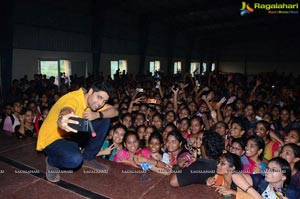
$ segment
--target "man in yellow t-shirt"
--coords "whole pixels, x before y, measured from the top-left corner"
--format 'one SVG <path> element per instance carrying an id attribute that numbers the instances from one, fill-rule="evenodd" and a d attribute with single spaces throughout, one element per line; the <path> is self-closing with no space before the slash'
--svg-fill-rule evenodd
<path id="1" fill-rule="evenodd" d="M 94 159 L 101 147 L 104 140 L 110 124 L 110 118 L 118 116 L 118 111 L 113 106 L 106 104 L 112 91 L 111 87 L 106 83 L 95 82 L 88 90 L 81 88 L 75 91 L 67 93 L 63 96 L 54 104 L 40 129 L 36 149 L 39 151 L 43 151 L 47 154 L 46 163 L 46 178 L 52 182 L 57 182 L 60 180 L 59 169 L 75 169 L 80 167 L 81 165 L 89 168 L 102 170 L 103 169 L 107 169 L 107 167 Z M 78 124 L 77 121 L 70 119 L 70 117 L 75 117 L 84 118 L 90 120 L 93 127 L 96 133 L 96 137 L 92 137 L 89 132 L 79 132 L 68 125 L 69 123 Z M 81 152 L 78 142 L 81 142 L 82 140 L 86 140 L 83 152 Z"/>

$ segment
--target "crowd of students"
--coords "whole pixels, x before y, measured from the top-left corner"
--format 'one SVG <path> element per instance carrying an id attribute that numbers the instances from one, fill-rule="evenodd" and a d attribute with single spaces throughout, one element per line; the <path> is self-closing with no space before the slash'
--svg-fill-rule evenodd
<path id="1" fill-rule="evenodd" d="M 200 183 L 215 187 L 217 192 L 223 195 L 235 195 L 239 198 L 273 198 L 280 197 L 297 198 L 300 187 L 300 174 L 299 169 L 300 145 L 299 88 L 296 83 L 300 80 L 292 76 L 280 76 L 276 74 L 263 74 L 251 77 L 239 74 L 226 74 L 214 72 L 200 76 L 192 74 L 169 76 L 156 72 L 153 76 L 149 76 L 115 75 L 114 80 L 109 79 L 105 80 L 115 88 L 114 96 L 110 98 L 109 103 L 119 110 L 119 117 L 113 118 L 106 138 L 97 156 L 106 159 L 119 163 L 127 164 L 145 171 L 149 170 L 164 175 L 171 175 L 170 180 L 171 186 L 183 186 L 195 183 Z M 85 86 L 86 83 L 105 78 L 91 75 L 87 78 L 70 78 L 70 85 L 62 83 L 60 90 L 54 85 L 53 81 L 42 76 L 36 75 L 33 81 L 13 81 L 10 103 L 4 104 L 2 110 L 2 128 L 7 131 L 14 132 L 19 139 L 25 136 L 37 137 L 39 128 L 51 107 L 63 94 Z"/>

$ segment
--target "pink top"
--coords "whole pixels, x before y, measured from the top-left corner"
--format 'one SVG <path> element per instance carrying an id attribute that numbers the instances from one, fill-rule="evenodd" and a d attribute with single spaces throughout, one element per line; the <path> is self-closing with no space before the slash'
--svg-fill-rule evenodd
<path id="1" fill-rule="evenodd" d="M 125 160 L 129 160 L 130 158 L 130 154 L 126 149 L 122 149 L 120 150 L 115 154 L 114 159 L 115 162 L 121 162 Z M 135 153 L 135 155 L 141 155 L 146 158 L 150 158 L 151 157 L 151 153 L 150 153 L 149 149 L 145 148 L 143 149 L 137 150 Z"/>

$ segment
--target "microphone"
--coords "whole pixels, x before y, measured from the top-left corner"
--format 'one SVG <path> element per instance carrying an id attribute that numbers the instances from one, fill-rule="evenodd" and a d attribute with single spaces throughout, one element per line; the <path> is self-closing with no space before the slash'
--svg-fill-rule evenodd
<path id="1" fill-rule="evenodd" d="M 96 137 L 96 133 L 90 121 L 89 122 L 89 126 L 91 131 L 91 135 L 92 137 Z"/>

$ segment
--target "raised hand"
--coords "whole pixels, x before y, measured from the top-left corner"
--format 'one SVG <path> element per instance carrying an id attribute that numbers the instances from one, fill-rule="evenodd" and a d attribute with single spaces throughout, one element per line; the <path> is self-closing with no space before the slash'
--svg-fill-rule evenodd
<path id="1" fill-rule="evenodd" d="M 178 88 L 175 88 L 174 84 L 171 88 L 171 91 L 175 94 L 176 94 L 180 91 L 179 90 Z"/>
<path id="2" fill-rule="evenodd" d="M 235 96 L 231 96 L 228 100 L 226 104 L 230 104 L 234 102 L 236 98 Z"/>
<path id="3" fill-rule="evenodd" d="M 99 152 L 98 153 L 96 156 L 103 155 L 110 155 L 112 151 L 112 150 L 116 148 L 116 145 L 115 147 L 113 143 L 112 145 L 111 145 L 107 148 L 103 150 L 102 150 Z"/>
<path id="4" fill-rule="evenodd" d="M 217 104 L 217 106 L 216 104 L 217 108 L 220 108 L 222 104 L 226 101 L 226 98 L 224 96 Z"/>

